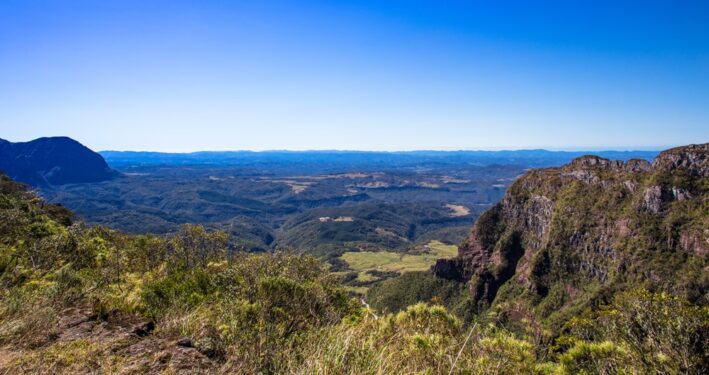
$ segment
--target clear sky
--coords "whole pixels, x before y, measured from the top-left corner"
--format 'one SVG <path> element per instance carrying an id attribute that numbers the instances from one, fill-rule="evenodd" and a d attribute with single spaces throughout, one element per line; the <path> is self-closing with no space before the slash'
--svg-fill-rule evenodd
<path id="1" fill-rule="evenodd" d="M 0 137 L 17 142 L 50 135 L 68 135 L 94 149 L 179 151 L 254 149 L 358 149 L 367 150 L 548 148 L 557 149 L 646 149 L 709 141 L 709 1 L 524 1 L 274 1 L 26 0 L 1 0 L 0 5 Z"/>

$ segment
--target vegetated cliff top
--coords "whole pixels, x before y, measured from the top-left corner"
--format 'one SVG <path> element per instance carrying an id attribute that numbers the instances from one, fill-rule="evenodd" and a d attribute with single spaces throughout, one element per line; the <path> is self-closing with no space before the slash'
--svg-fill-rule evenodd
<path id="1" fill-rule="evenodd" d="M 697 144 L 674 148 L 662 152 L 654 161 L 652 165 L 656 170 L 661 171 L 684 170 L 691 174 L 696 176 L 709 177 L 709 143 Z"/>
<path id="2" fill-rule="evenodd" d="M 594 168 L 609 169 L 617 171 L 634 172 L 668 172 L 681 171 L 689 174 L 693 176 L 705 177 L 709 176 L 709 143 L 703 144 L 695 144 L 673 148 L 660 152 L 651 164 L 643 159 L 631 159 L 627 161 L 611 160 L 593 155 L 580 156 L 563 168 L 566 170 L 582 170 L 590 168 Z"/>
<path id="3" fill-rule="evenodd" d="M 0 170 L 15 180 L 37 186 L 42 185 L 58 185 L 70 183 L 95 182 L 111 179 L 118 174 L 107 165 L 102 156 L 76 141 L 67 137 L 45 137 L 26 142 L 13 143 L 6 140 L 0 139 Z"/>
<path id="4" fill-rule="evenodd" d="M 587 307 L 606 300 L 618 291 L 639 287 L 674 292 L 701 304 L 709 302 L 709 193 L 709 143 L 675 148 L 661 152 L 652 163 L 643 160 L 615 161 L 595 156 L 583 156 L 562 167 L 531 170 L 513 184 L 502 200 L 478 219 L 455 259 L 438 261 L 432 268 L 433 273 L 441 277 L 469 282 L 470 292 L 480 310 L 492 307 L 523 316 L 527 315 L 552 324 L 558 324 Z"/>

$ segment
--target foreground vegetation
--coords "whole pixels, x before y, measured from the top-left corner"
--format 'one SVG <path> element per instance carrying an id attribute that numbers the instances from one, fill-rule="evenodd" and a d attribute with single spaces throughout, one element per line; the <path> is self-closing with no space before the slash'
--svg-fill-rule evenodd
<path id="1" fill-rule="evenodd" d="M 226 252 L 227 236 L 221 232 L 210 232 L 199 226 L 187 225 L 171 237 L 131 236 L 101 227 L 88 227 L 71 221 L 71 213 L 58 206 L 48 205 L 19 185 L 2 176 L 0 186 L 0 372 L 7 373 L 401 373 L 530 373 L 547 374 L 584 373 L 706 373 L 709 310 L 668 294 L 637 291 L 618 294 L 611 305 L 573 317 L 559 332 L 550 332 L 531 324 L 524 330 L 507 330 L 502 318 L 493 314 L 461 319 L 441 305 L 417 303 L 397 313 L 379 313 L 345 292 L 338 279 L 315 258 L 285 253 L 253 254 Z"/>

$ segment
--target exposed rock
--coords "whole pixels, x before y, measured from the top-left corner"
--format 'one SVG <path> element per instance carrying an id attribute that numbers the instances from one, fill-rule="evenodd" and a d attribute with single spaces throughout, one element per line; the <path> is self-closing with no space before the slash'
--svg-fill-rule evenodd
<path id="1" fill-rule="evenodd" d="M 645 189 L 643 195 L 644 208 L 649 211 L 656 214 L 660 212 L 662 208 L 662 203 L 667 200 L 668 196 L 667 195 L 660 186 L 654 185 L 656 186 L 651 186 Z"/>
<path id="2" fill-rule="evenodd" d="M 47 369 L 41 369 L 42 361 L 29 364 L 41 366 L 36 369 L 23 367 L 21 372 L 15 366 L 12 360 L 28 352 L 15 351 L 23 346 L 53 348 L 52 344 L 65 344 L 71 342 L 88 342 L 91 347 L 98 348 L 105 357 L 121 358 L 120 368 L 107 371 L 111 373 L 130 374 L 184 374 L 217 373 L 220 364 L 213 361 L 191 346 L 191 341 L 184 337 L 176 342 L 168 337 L 160 337 L 156 335 L 144 335 L 143 332 L 152 332 L 155 325 L 151 322 L 141 322 L 138 317 L 114 309 L 101 316 L 94 314 L 87 303 L 79 306 L 62 310 L 56 325 L 47 332 L 49 338 L 38 346 L 37 343 L 21 343 L 21 347 L 15 344 L 9 352 L 7 347 L 0 347 L 0 373 L 42 373 L 46 373 Z M 93 363 L 76 362 L 72 368 L 64 368 L 62 373 L 79 373 L 86 374 L 105 373 L 95 367 Z"/>
<path id="3" fill-rule="evenodd" d="M 176 343 L 177 346 L 186 347 L 190 348 L 193 347 L 193 344 L 191 339 L 187 337 L 183 337 L 179 339 L 178 339 Z"/>
<path id="4" fill-rule="evenodd" d="M 146 336 L 152 332 L 154 330 L 155 326 L 153 322 L 151 321 L 147 321 L 149 322 L 143 322 L 137 325 L 132 329 L 132 333 L 140 337 Z"/>
<path id="5" fill-rule="evenodd" d="M 634 193 L 636 190 L 636 185 L 633 181 L 627 180 L 626 179 L 623 183 L 624 186 L 632 193 Z"/>
<path id="6" fill-rule="evenodd" d="M 611 160 L 596 156 L 590 155 L 586 155 L 575 159 L 568 165 L 561 168 L 563 175 L 588 183 L 604 183 L 598 175 L 598 172 L 603 171 L 624 172 L 633 174 L 636 173 L 643 173 L 651 171 L 652 167 L 648 161 L 640 159 L 631 159 L 626 162 L 618 160 Z"/>
<path id="7" fill-rule="evenodd" d="M 462 282 L 467 281 L 470 277 L 466 271 L 467 268 L 465 263 L 462 259 L 456 258 L 458 259 L 438 259 L 431 269 L 433 273 L 440 277 L 451 280 Z"/>
<path id="8" fill-rule="evenodd" d="M 652 165 L 656 170 L 663 171 L 683 170 L 694 176 L 709 177 L 709 143 L 679 147 L 661 152 L 654 161 Z"/>
<path id="9" fill-rule="evenodd" d="M 152 336 L 148 336 L 117 352 L 129 360 L 121 366 L 123 367 L 121 373 L 130 374 L 164 374 L 166 373 L 183 374 L 216 373 L 216 364 L 207 357 L 194 348 L 188 347 L 169 345 L 167 340 Z"/>
<path id="10" fill-rule="evenodd" d="M 524 225 L 524 229 L 532 232 L 538 243 L 532 245 L 537 248 L 542 245 L 541 241 L 548 232 L 550 227 L 552 213 L 553 203 L 549 198 L 539 195 L 533 195 L 525 208 L 525 214 L 522 218 Z"/>
<path id="11" fill-rule="evenodd" d="M 439 260 L 432 268 L 433 273 L 442 277 L 459 281 L 464 281 L 474 277 L 475 281 L 471 285 L 471 290 L 475 299 L 492 301 L 501 285 L 511 278 L 515 274 L 519 262 L 525 255 L 525 251 L 522 245 L 522 239 L 516 232 L 509 232 L 501 242 L 493 242 L 500 235 L 499 230 L 504 229 L 497 227 L 496 223 L 506 219 L 512 221 L 515 228 L 522 228 L 531 234 L 525 238 L 527 248 L 532 252 L 544 243 L 544 237 L 548 233 L 551 216 L 552 201 L 548 198 L 540 195 L 533 195 L 524 201 L 524 210 L 517 209 L 519 203 L 509 198 L 504 199 L 500 204 L 486 213 L 478 220 L 465 244 L 459 248 L 459 257 L 452 260 Z"/>
<path id="12" fill-rule="evenodd" d="M 644 190 L 643 199 L 643 208 L 651 212 L 656 214 L 661 212 L 663 203 L 671 202 L 675 200 L 680 201 L 690 199 L 692 198 L 692 194 L 685 188 L 674 187 L 668 188 L 664 188 L 658 185 L 655 185 L 648 187 Z"/>
<path id="13" fill-rule="evenodd" d="M 210 358 L 215 358 L 219 357 L 223 355 L 223 348 L 220 347 L 220 344 L 218 339 L 212 336 L 205 336 L 200 338 L 194 343 L 194 347 L 201 353 Z"/>
<path id="14" fill-rule="evenodd" d="M 626 162 L 625 169 L 626 171 L 631 173 L 644 172 L 650 172 L 652 168 L 651 164 L 647 160 L 641 159 L 631 159 Z"/>
<path id="15" fill-rule="evenodd" d="M 600 180 L 594 172 L 590 170 L 573 170 L 564 174 L 564 175 L 569 176 L 575 179 L 588 183 L 598 183 Z"/>
<path id="16" fill-rule="evenodd" d="M 570 164 L 572 169 L 586 169 L 594 167 L 609 167 L 613 163 L 608 159 L 593 155 L 586 155 L 574 159 Z"/>
<path id="17" fill-rule="evenodd" d="M 606 282 L 608 278 L 608 273 L 602 268 L 591 262 L 583 260 L 579 264 L 579 270 L 589 275 L 593 279 L 597 280 L 601 282 Z"/>
<path id="18" fill-rule="evenodd" d="M 674 200 L 683 201 L 681 200 L 691 199 L 692 197 L 691 193 L 686 189 L 684 188 L 672 187 L 671 192 Z"/>
<path id="19" fill-rule="evenodd" d="M 695 254 L 699 256 L 705 256 L 709 255 L 709 229 L 704 229 L 702 234 L 697 233 L 693 233 L 683 232 L 680 236 L 680 245 L 684 251 Z"/>

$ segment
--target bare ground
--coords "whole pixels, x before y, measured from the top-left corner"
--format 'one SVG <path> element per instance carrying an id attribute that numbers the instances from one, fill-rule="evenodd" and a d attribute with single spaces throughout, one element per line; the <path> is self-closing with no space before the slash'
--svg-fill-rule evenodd
<path id="1" fill-rule="evenodd" d="M 63 311 L 54 327 L 40 335 L 38 339 L 31 342 L 13 343 L 0 348 L 0 374 L 190 374 L 213 373 L 218 371 L 219 364 L 183 342 L 179 344 L 177 338 L 165 336 L 153 330 L 152 323 L 133 316 L 116 311 L 112 311 L 100 317 L 87 308 L 71 308 Z"/>

